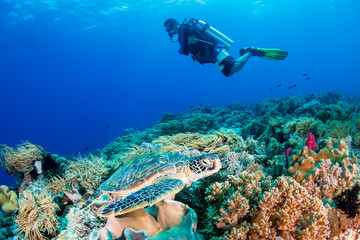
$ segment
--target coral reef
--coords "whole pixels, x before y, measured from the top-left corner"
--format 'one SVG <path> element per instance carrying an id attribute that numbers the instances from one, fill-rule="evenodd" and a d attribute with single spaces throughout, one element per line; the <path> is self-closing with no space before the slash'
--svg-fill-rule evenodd
<path id="1" fill-rule="evenodd" d="M 45 152 L 41 147 L 26 141 L 13 148 L 2 144 L 1 165 L 8 174 L 20 176 L 17 191 L 19 198 L 5 186 L 1 186 L 0 203 L 5 213 L 0 213 L 0 239 L 55 239 L 59 240 L 114 239 L 121 237 L 128 239 L 167 239 L 176 237 L 202 239 L 199 233 L 208 239 L 360 239 L 359 187 L 360 127 L 360 100 L 334 93 L 320 95 L 296 96 L 268 100 L 247 106 L 236 103 L 220 108 L 209 106 L 191 107 L 187 113 L 165 113 L 157 124 L 143 131 L 127 130 L 103 149 L 85 157 L 59 156 Z M 199 180 L 175 196 L 176 201 L 166 200 L 118 218 L 105 218 L 99 215 L 104 206 L 120 199 L 113 194 L 96 198 L 98 186 L 120 167 L 132 159 L 147 153 L 175 151 L 191 158 L 206 153 L 218 154 L 223 166 L 219 172 L 207 178 Z"/>

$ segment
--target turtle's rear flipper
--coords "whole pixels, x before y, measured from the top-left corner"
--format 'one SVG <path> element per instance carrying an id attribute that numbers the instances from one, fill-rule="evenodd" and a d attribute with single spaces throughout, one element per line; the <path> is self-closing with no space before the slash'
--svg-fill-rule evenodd
<path id="1" fill-rule="evenodd" d="M 115 216 L 121 215 L 150 205 L 160 201 L 164 199 L 181 191 L 185 185 L 181 180 L 175 179 L 167 179 L 158 183 L 145 187 L 134 193 L 133 193 L 126 197 L 121 199 L 118 201 L 104 208 L 101 215 L 106 217 L 114 215 Z"/>

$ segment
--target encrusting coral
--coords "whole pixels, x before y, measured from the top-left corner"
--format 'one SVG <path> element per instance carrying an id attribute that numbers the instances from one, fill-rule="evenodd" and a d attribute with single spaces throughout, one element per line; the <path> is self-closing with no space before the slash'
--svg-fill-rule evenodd
<path id="1" fill-rule="evenodd" d="M 10 192 L 9 189 L 7 186 L 3 185 L 1 186 L 0 187 L 0 205 L 2 208 L 3 212 L 7 213 L 11 213 L 15 212 L 18 208 L 18 200 L 16 192 L 11 190 Z"/>

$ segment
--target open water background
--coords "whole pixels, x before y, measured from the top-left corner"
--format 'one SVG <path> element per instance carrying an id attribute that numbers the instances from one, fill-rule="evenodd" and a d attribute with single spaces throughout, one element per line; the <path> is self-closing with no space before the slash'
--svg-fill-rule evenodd
<path id="1" fill-rule="evenodd" d="M 101 148 L 120 135 L 127 128 L 143 130 L 157 123 L 163 112 L 186 112 L 191 105 L 214 105 L 219 107 L 236 102 L 246 104 L 277 97 L 325 93 L 330 91 L 359 96 L 360 82 L 359 48 L 360 38 L 360 2 L 356 0 L 241 0 L 198 0 L 192 1 L 167 0 L 110 1 L 100 0 L 0 0 L 0 143 L 14 147 L 22 141 L 28 140 L 43 147 L 47 151 L 61 155 L 82 155 Z M 178 55 L 179 43 L 171 43 L 162 24 L 169 17 L 175 17 L 180 23 L 185 18 L 195 17 L 205 21 L 235 41 L 230 53 L 237 58 L 239 48 L 248 46 L 267 47 L 278 47 L 290 51 L 286 61 L 278 62 L 252 57 L 243 70 L 230 78 L 225 78 L 214 66 L 195 63 L 189 57 Z M 1 184 L 13 184 L 13 178 L 8 178 L 1 168 L 0 172 Z M 295 83 L 296 87 L 287 89 Z"/>

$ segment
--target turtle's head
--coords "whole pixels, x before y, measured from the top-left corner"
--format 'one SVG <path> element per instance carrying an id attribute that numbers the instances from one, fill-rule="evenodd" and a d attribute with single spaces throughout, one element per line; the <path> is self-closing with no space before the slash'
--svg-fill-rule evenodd
<path id="1" fill-rule="evenodd" d="M 187 177 L 190 182 L 190 183 L 202 178 L 209 176 L 217 172 L 218 172 L 221 167 L 221 163 L 220 160 L 216 154 L 206 154 L 191 158 L 190 159 L 186 168 L 186 173 Z"/>

